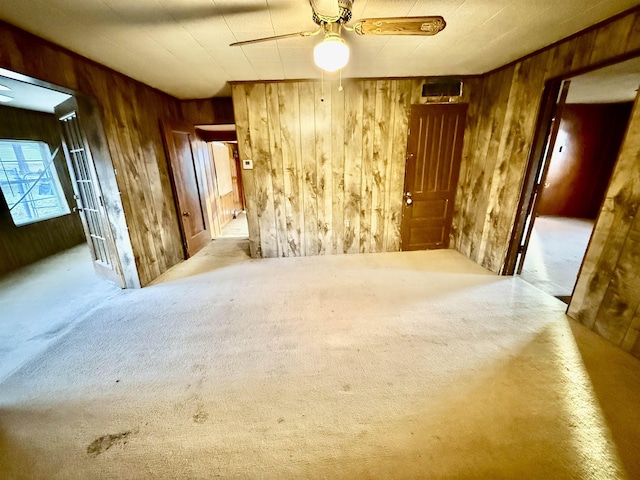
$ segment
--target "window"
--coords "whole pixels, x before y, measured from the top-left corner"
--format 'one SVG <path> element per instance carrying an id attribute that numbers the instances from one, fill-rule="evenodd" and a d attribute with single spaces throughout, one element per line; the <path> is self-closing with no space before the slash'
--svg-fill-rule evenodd
<path id="1" fill-rule="evenodd" d="M 16 226 L 23 225 L 68 214 L 69 208 L 63 193 L 48 145 L 44 142 L 30 141 L 0 140 L 0 188 L 8 205 L 13 220 Z"/>

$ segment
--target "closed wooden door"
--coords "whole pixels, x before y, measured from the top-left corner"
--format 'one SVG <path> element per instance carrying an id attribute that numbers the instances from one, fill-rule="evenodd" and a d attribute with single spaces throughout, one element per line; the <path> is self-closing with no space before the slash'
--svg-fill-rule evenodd
<path id="1" fill-rule="evenodd" d="M 414 250 L 448 248 L 452 223 L 454 202 L 457 186 L 461 160 L 467 105 L 461 104 L 412 106 L 407 151 L 407 158 L 402 226 L 401 230 L 402 250 Z"/>
<path id="2" fill-rule="evenodd" d="M 185 256 L 188 258 L 196 253 L 211 241 L 206 209 L 203 178 L 199 173 L 195 131 L 192 126 L 181 124 L 163 122 L 164 141 L 169 159 L 172 182 L 185 250 Z"/>

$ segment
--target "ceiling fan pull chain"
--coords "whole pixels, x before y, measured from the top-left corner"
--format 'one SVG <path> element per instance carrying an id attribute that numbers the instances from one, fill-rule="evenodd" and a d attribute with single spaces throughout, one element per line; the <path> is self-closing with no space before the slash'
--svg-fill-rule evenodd
<path id="1" fill-rule="evenodd" d="M 321 102 L 324 102 L 324 70 L 321 69 Z"/>
<path id="2" fill-rule="evenodd" d="M 339 72 L 339 84 L 338 91 L 341 92 L 343 91 L 342 80 L 342 69 L 340 69 Z"/>

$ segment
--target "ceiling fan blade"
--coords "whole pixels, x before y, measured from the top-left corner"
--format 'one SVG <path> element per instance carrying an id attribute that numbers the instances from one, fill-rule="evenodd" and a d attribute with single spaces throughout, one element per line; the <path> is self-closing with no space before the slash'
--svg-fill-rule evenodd
<path id="1" fill-rule="evenodd" d="M 359 20 L 354 24 L 353 28 L 356 33 L 360 35 L 418 35 L 431 36 L 436 34 L 444 29 L 446 25 L 443 17 L 439 16 L 425 16 L 421 17 L 399 17 L 377 18 L 368 18 Z"/>
<path id="2" fill-rule="evenodd" d="M 339 10 L 339 4 L 338 0 L 309 0 L 312 9 L 315 13 L 325 17 L 332 17 L 339 18 L 340 13 Z"/>
<path id="3" fill-rule="evenodd" d="M 300 32 L 268 37 L 261 38 L 244 41 L 236 42 L 229 45 L 231 46 L 242 46 L 257 43 L 278 40 L 289 38 L 300 37 L 308 37 L 316 35 L 323 29 L 320 28 L 314 31 Z"/>

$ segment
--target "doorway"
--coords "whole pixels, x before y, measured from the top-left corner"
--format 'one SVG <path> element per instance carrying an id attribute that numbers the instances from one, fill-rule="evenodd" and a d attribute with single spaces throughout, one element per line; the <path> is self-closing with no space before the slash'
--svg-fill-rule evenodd
<path id="1" fill-rule="evenodd" d="M 248 239 L 248 228 L 239 158 L 236 141 L 211 141 L 207 143 L 213 162 L 214 169 L 212 177 L 212 187 L 217 193 L 217 218 L 219 230 L 214 238 L 229 238 Z"/>
<path id="2" fill-rule="evenodd" d="M 467 104 L 426 104 L 428 105 L 412 105 L 408 138 L 403 211 L 401 230 L 401 247 L 402 251 L 447 248 L 450 242 L 454 202 L 457 186 L 461 160 L 467 108 Z"/>
<path id="3" fill-rule="evenodd" d="M 123 263 L 120 256 L 126 252 L 128 238 L 118 191 L 104 134 L 93 100 L 66 89 L 2 69 L 0 73 L 1 94 L 6 97 L 0 112 L 0 310 L 0 379 L 46 348 L 81 320 L 86 312 L 115 295 L 122 294 L 121 287 L 139 287 L 135 262 Z M 73 108 L 55 113 L 55 109 L 71 101 Z M 91 223 L 93 228 L 85 231 L 86 223 Z"/>
<path id="4" fill-rule="evenodd" d="M 0 68 L 0 81 L 5 99 L 0 136 L 4 141 L 3 156 L 0 160 L 3 174 L 0 216 L 2 223 L 4 252 L 0 273 L 7 272 L 73 246 L 79 232 L 89 245 L 96 274 L 122 287 L 139 288 L 139 281 L 119 191 L 100 116 L 94 100 L 76 92 Z M 26 219 L 18 218 L 22 212 L 26 214 Z M 36 211 L 44 214 L 33 215 Z"/>
<path id="5" fill-rule="evenodd" d="M 211 162 L 210 168 L 206 170 L 208 188 L 215 201 L 215 206 L 211 212 L 212 235 L 214 239 L 221 238 L 233 238 L 246 240 L 249 236 L 243 182 L 241 172 L 241 164 L 238 151 L 236 128 L 235 123 L 223 123 L 225 124 L 196 125 L 196 133 L 199 139 L 205 142 Z"/>
<path id="6" fill-rule="evenodd" d="M 626 61 L 565 80 L 566 98 L 555 103 L 551 97 L 560 91 L 560 81 L 547 85 L 537 129 L 538 148 L 533 150 L 528 169 L 529 175 L 522 193 L 520 213 L 508 255 L 505 274 L 520 274 L 523 279 L 566 303 L 570 301 L 609 182 L 627 126 L 640 81 L 640 63 L 637 58 Z"/>
<path id="7" fill-rule="evenodd" d="M 192 178 L 190 189 L 186 189 L 192 197 L 198 199 L 208 234 L 200 248 L 186 255 L 188 260 L 174 266 L 153 281 L 153 285 L 168 282 L 246 261 L 251 258 L 250 253 L 248 225 L 240 165 L 234 124 L 222 125 L 197 125 L 193 127 L 183 125 L 182 130 L 189 133 L 189 142 L 192 153 L 187 152 L 183 159 L 169 159 L 171 166 L 170 172 L 173 177 L 178 168 L 185 168 Z M 165 144 L 171 158 L 170 141 L 166 137 L 174 134 L 164 126 Z M 173 178 L 175 196 L 177 209 L 182 207 L 174 184 L 181 179 Z M 182 167 L 178 163 L 182 161 L 187 164 Z M 184 190 L 180 195 L 188 194 Z"/>
<path id="8" fill-rule="evenodd" d="M 184 244 L 185 258 L 190 258 L 205 247 L 213 240 L 225 238 L 248 239 L 248 227 L 246 215 L 244 193 L 234 124 L 190 126 L 178 121 L 164 121 L 162 128 L 170 168 L 174 197 L 181 222 L 181 230 Z"/>
<path id="9" fill-rule="evenodd" d="M 237 146 L 235 124 L 197 125 L 192 126 L 172 120 L 163 122 L 162 128 L 169 164 L 175 202 L 181 222 L 181 230 L 184 244 L 185 258 L 189 258 L 209 245 L 211 241 L 223 238 L 233 238 L 241 240 L 248 240 L 248 227 L 240 163 Z"/>

